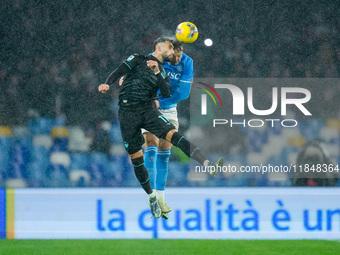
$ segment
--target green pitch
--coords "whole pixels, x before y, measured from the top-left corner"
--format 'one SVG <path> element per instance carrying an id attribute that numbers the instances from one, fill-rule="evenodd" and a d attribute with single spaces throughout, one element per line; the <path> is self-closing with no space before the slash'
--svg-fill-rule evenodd
<path id="1" fill-rule="evenodd" d="M 236 254 L 245 255 L 249 254 L 253 255 L 257 254 L 261 255 L 265 254 L 276 255 L 290 254 L 288 255 L 335 254 L 340 254 L 340 241 L 302 240 L 292 240 L 287 241 L 281 240 L 190 240 L 0 240 L 0 255 L 18 255 L 23 254 L 28 255 L 32 254 L 37 255 L 59 255 L 63 254 L 68 255 L 79 254 L 84 255 L 89 254 L 93 255 L 120 254 L 134 255 L 141 254 L 160 254 L 158 255 L 189 254 Z"/>

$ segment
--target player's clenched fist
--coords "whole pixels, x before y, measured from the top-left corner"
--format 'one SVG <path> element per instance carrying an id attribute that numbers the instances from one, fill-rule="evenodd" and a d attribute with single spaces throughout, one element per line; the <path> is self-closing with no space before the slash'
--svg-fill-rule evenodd
<path id="1" fill-rule="evenodd" d="M 106 93 L 109 89 L 110 88 L 109 85 L 105 84 L 101 84 L 98 88 L 98 91 L 102 93 Z"/>
<path id="2" fill-rule="evenodd" d="M 151 68 L 154 72 L 155 74 L 160 72 L 159 69 L 158 62 L 153 60 L 148 60 L 147 62 L 147 66 Z"/>

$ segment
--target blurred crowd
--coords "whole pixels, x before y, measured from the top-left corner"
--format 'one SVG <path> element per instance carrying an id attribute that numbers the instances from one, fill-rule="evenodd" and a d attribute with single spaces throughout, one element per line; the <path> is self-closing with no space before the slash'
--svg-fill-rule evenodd
<path id="1" fill-rule="evenodd" d="M 151 2 L 141 3 L 137 1 L 63 1 L 48 2 L 42 1 L 6 0 L 1 5 L 0 58 L 0 125 L 16 125 L 24 123 L 35 114 L 47 117 L 65 116 L 68 124 L 74 125 L 115 119 L 117 90 L 110 91 L 110 96 L 103 96 L 97 92 L 97 87 L 122 60 L 133 53 L 147 54 L 152 51 L 152 41 L 161 35 L 173 36 L 177 24 L 188 19 L 197 25 L 200 33 L 198 41 L 191 45 L 186 45 L 185 50 L 194 60 L 195 77 L 237 77 L 241 78 L 294 77 L 337 78 L 340 73 L 340 41 L 339 37 L 340 15 L 335 1 L 289 1 L 279 2 L 265 1 L 260 4 L 230 1 L 215 1 L 211 4 L 201 0 L 173 3 L 161 0 L 156 4 Z M 203 42 L 205 38 L 210 38 L 214 41 L 212 47 L 206 47 Z"/>

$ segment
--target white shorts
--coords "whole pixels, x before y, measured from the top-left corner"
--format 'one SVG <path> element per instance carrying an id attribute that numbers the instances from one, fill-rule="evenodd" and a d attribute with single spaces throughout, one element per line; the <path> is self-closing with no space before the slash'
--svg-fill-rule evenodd
<path id="1" fill-rule="evenodd" d="M 167 118 L 175 127 L 177 131 L 179 127 L 179 124 L 177 114 L 177 108 L 175 107 L 168 109 L 159 109 L 159 111 L 165 116 L 163 117 Z M 142 128 L 141 130 L 143 134 L 147 132 L 149 132 L 148 131 Z"/>

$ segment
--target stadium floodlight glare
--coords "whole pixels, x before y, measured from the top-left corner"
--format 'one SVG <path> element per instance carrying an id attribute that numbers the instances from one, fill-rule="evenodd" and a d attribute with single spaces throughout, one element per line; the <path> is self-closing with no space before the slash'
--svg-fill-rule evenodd
<path id="1" fill-rule="evenodd" d="M 204 44 L 209 47 L 213 45 L 213 41 L 209 38 L 208 38 L 204 40 Z"/>

